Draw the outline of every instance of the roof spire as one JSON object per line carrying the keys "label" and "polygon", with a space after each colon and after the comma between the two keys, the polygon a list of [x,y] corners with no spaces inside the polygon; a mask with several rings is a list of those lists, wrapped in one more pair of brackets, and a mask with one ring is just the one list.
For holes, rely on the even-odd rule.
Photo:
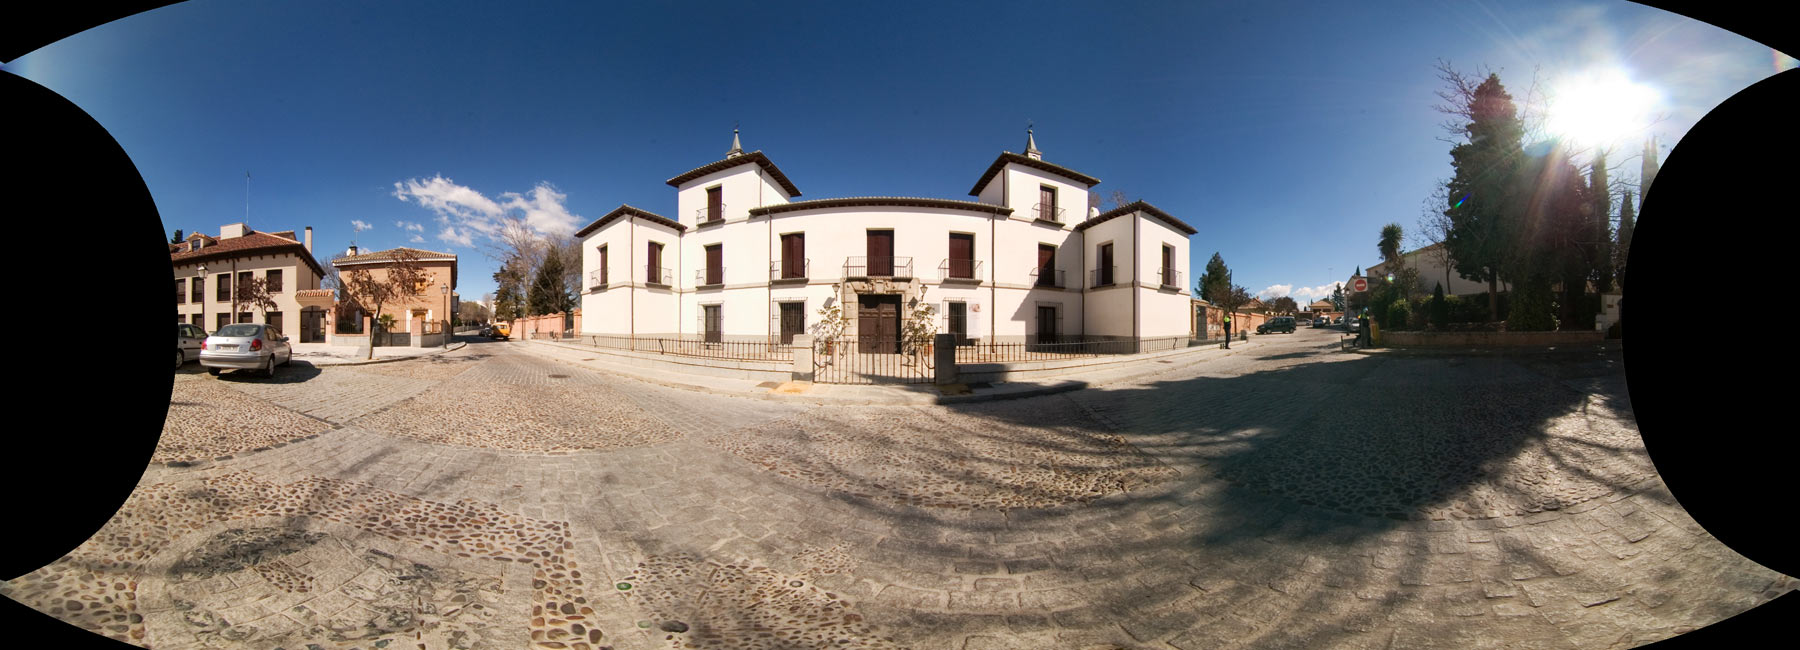
{"label": "roof spire", "polygon": [[743,151],[740,143],[738,127],[736,122],[734,122],[733,141],[731,149],[727,153],[727,158],[734,158],[743,155]]}
{"label": "roof spire", "polygon": [[1032,123],[1028,120],[1028,141],[1025,153],[1029,158],[1040,160],[1042,159],[1042,153],[1036,148],[1033,134]]}

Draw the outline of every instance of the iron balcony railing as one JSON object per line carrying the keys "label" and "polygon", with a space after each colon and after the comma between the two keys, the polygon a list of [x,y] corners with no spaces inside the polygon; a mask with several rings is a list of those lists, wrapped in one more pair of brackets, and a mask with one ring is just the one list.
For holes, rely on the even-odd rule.
{"label": "iron balcony railing", "polygon": [[701,268],[696,270],[695,279],[696,286],[708,286],[723,285],[724,267],[715,267],[713,268]]}
{"label": "iron balcony railing", "polygon": [[899,257],[847,257],[845,265],[844,277],[851,278],[887,277],[896,278],[912,278],[912,260],[911,256]]}
{"label": "iron balcony railing", "polygon": [[589,275],[589,289],[600,288],[604,288],[607,284],[607,274],[601,270],[592,270]]}
{"label": "iron balcony railing", "polygon": [[646,266],[646,282],[649,284],[658,284],[666,286],[672,284],[672,272],[669,268],[653,266]]}
{"label": "iron balcony railing", "polygon": [[1029,274],[1034,278],[1033,286],[1040,287],[1047,287],[1062,288],[1066,286],[1064,280],[1064,270],[1051,268],[1033,267]]}
{"label": "iron balcony railing", "polygon": [[702,225],[720,222],[724,221],[725,208],[725,204],[719,204],[715,213],[710,207],[703,207],[696,210],[696,221]]}
{"label": "iron balcony railing", "polygon": [[940,280],[969,280],[980,281],[982,262],[977,260],[948,258],[942,261],[938,267]]}
{"label": "iron balcony railing", "polygon": [[1091,280],[1090,285],[1096,287],[1113,285],[1115,281],[1116,269],[1116,265],[1112,266],[1101,267],[1090,271]]}
{"label": "iron balcony railing", "polygon": [[1166,287],[1182,287],[1182,276],[1181,271],[1174,269],[1166,269],[1159,269],[1159,274],[1161,286]]}
{"label": "iron balcony railing", "polygon": [[797,269],[788,268],[786,260],[771,262],[770,267],[770,281],[798,279],[802,280],[809,277],[810,259],[797,260]]}
{"label": "iron balcony railing", "polygon": [[1064,209],[1047,204],[1040,203],[1033,206],[1033,212],[1037,219],[1059,223],[1063,222]]}

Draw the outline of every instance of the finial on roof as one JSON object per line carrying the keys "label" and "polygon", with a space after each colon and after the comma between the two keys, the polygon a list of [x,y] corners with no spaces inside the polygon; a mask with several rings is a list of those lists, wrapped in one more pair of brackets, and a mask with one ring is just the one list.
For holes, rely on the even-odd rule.
{"label": "finial on roof", "polygon": [[739,138],[739,132],[736,123],[734,123],[733,140],[732,146],[727,154],[727,158],[734,158],[743,154]]}
{"label": "finial on roof", "polygon": [[1042,160],[1042,153],[1036,148],[1033,133],[1032,124],[1028,121],[1028,141],[1025,153],[1029,158]]}

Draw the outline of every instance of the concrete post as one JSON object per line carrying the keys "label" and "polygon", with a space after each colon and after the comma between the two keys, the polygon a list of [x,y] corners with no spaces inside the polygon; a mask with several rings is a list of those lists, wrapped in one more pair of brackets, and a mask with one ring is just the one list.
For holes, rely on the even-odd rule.
{"label": "concrete post", "polygon": [[939,385],[947,385],[960,383],[958,368],[955,361],[955,353],[958,336],[954,334],[939,333],[934,336],[933,344],[934,368],[934,384]]}
{"label": "concrete post", "polygon": [[810,382],[814,381],[814,339],[812,335],[801,334],[794,337],[792,341],[793,351],[793,380]]}

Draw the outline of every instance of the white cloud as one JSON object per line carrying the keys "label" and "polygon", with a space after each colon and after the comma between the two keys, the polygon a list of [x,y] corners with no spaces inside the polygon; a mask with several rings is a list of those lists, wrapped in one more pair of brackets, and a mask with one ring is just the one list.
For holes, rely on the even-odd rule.
{"label": "white cloud", "polygon": [[411,243],[421,243],[426,242],[422,235],[414,234],[409,241]]}
{"label": "white cloud", "polygon": [[424,232],[424,226],[418,223],[402,221],[396,221],[395,226],[401,229],[416,232]]}
{"label": "white cloud", "polygon": [[366,222],[359,220],[352,220],[353,230],[360,233],[360,232],[373,229],[374,226]]}
{"label": "white cloud", "polygon": [[1327,283],[1314,287],[1301,287],[1294,289],[1288,294],[1303,305],[1319,300],[1330,298],[1336,285],[1335,283]]}
{"label": "white cloud", "polygon": [[1292,285],[1286,284],[1270,285],[1257,294],[1263,298],[1273,298],[1291,295]]}
{"label": "white cloud", "polygon": [[[472,247],[476,238],[493,239],[499,236],[508,220],[516,218],[537,235],[566,235],[576,230],[583,218],[569,211],[565,204],[566,196],[547,182],[541,182],[526,194],[508,192],[500,194],[497,201],[440,175],[425,180],[415,179],[395,183],[393,195],[400,200],[419,204],[435,212],[440,229],[436,239]],[[403,229],[422,233],[425,229],[420,223],[396,222]]]}

